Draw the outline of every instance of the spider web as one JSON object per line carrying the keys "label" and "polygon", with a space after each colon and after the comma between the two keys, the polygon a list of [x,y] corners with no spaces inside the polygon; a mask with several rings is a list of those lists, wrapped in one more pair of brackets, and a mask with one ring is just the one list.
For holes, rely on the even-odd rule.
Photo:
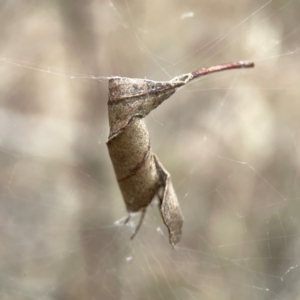
{"label": "spider web", "polygon": [[[300,5],[297,1],[205,1],[108,1],[90,0],[86,1],[3,1],[0,6],[1,37],[0,63],[1,85],[0,130],[1,194],[0,211],[0,299],[6,299],[289,299],[296,299],[300,296],[299,283],[300,261],[299,257],[300,173],[299,40],[300,26],[298,20]],[[255,69],[230,71],[207,76],[181,89],[146,119],[153,149],[171,175],[185,219],[182,238],[175,251],[168,242],[168,235],[155,202],[148,209],[142,228],[133,241],[129,239],[140,217],[135,215],[125,227],[127,213],[112,168],[105,142],[108,133],[107,102],[107,78],[112,75],[163,80],[210,65],[239,60],[255,61]]]}

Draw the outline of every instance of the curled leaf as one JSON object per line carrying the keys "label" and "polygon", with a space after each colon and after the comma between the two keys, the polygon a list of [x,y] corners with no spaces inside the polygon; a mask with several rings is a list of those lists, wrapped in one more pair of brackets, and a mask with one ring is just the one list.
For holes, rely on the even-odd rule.
{"label": "curled leaf", "polygon": [[204,75],[225,70],[239,68],[247,68],[255,66],[250,62],[235,62],[201,69],[197,71],[179,76],[169,81],[162,81],[158,82],[145,79],[137,79],[117,77],[112,77],[109,81],[109,96],[108,107],[110,131],[107,144],[111,160],[113,164],[118,183],[124,199],[128,212],[142,212],[141,218],[132,238],[135,236],[142,224],[146,211],[147,206],[151,203],[154,197],[157,196],[159,200],[161,213],[163,220],[168,229],[170,242],[173,247],[179,242],[182,231],[183,219],[178,200],[172,184],[170,175],[165,169],[157,157],[152,151],[149,136],[144,119],[150,112],[175,93],[177,89],[188,83],[192,80]]}

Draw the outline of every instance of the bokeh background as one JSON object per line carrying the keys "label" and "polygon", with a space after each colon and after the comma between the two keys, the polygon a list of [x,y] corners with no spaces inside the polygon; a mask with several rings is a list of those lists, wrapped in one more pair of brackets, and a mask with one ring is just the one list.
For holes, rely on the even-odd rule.
{"label": "bokeh background", "polygon": [[[244,1],[98,0],[42,0],[5,0],[0,3],[0,264],[0,298],[5,300],[32,299],[246,299],[298,299],[300,295],[300,227],[300,106],[299,73],[300,25],[299,21],[300,5],[298,1]],[[210,65],[239,60],[254,60],[256,69],[231,71],[205,77],[180,90],[147,118],[153,149],[171,175],[185,219],[182,239],[175,251],[169,245],[167,232],[156,205],[150,206],[142,228],[133,241],[129,239],[140,217],[135,215],[126,227],[122,225],[127,213],[113,171],[105,144],[108,132],[107,102],[108,86],[106,77],[111,75],[162,80]]]}

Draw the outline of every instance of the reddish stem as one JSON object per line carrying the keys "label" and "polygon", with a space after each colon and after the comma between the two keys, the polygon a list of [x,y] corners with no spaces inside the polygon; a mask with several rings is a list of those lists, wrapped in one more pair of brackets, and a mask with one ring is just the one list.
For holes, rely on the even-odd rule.
{"label": "reddish stem", "polygon": [[234,62],[226,63],[218,65],[200,69],[191,73],[193,77],[192,79],[194,79],[198,77],[212,73],[219,72],[225,70],[235,69],[246,68],[250,68],[254,67],[254,62],[240,61],[238,62]]}

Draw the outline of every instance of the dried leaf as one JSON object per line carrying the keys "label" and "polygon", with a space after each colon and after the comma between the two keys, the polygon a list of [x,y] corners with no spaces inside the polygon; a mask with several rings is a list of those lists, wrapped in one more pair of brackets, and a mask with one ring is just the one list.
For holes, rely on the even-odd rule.
{"label": "dried leaf", "polygon": [[163,220],[169,231],[169,240],[173,247],[179,242],[182,230],[183,219],[178,200],[172,184],[170,175],[164,168],[156,156],[151,149],[149,136],[144,119],[149,113],[172,95],[177,89],[198,77],[211,73],[229,69],[254,67],[254,64],[250,62],[238,62],[220,65],[202,69],[194,72],[176,77],[169,81],[163,81],[159,82],[143,79],[136,79],[117,77],[112,77],[109,81],[109,97],[108,106],[110,130],[109,138],[107,144],[111,160],[113,164],[118,183],[124,199],[128,212],[142,212],[141,218],[132,238],[136,235],[143,221],[147,206],[151,203],[156,194],[160,201],[160,207]]}

